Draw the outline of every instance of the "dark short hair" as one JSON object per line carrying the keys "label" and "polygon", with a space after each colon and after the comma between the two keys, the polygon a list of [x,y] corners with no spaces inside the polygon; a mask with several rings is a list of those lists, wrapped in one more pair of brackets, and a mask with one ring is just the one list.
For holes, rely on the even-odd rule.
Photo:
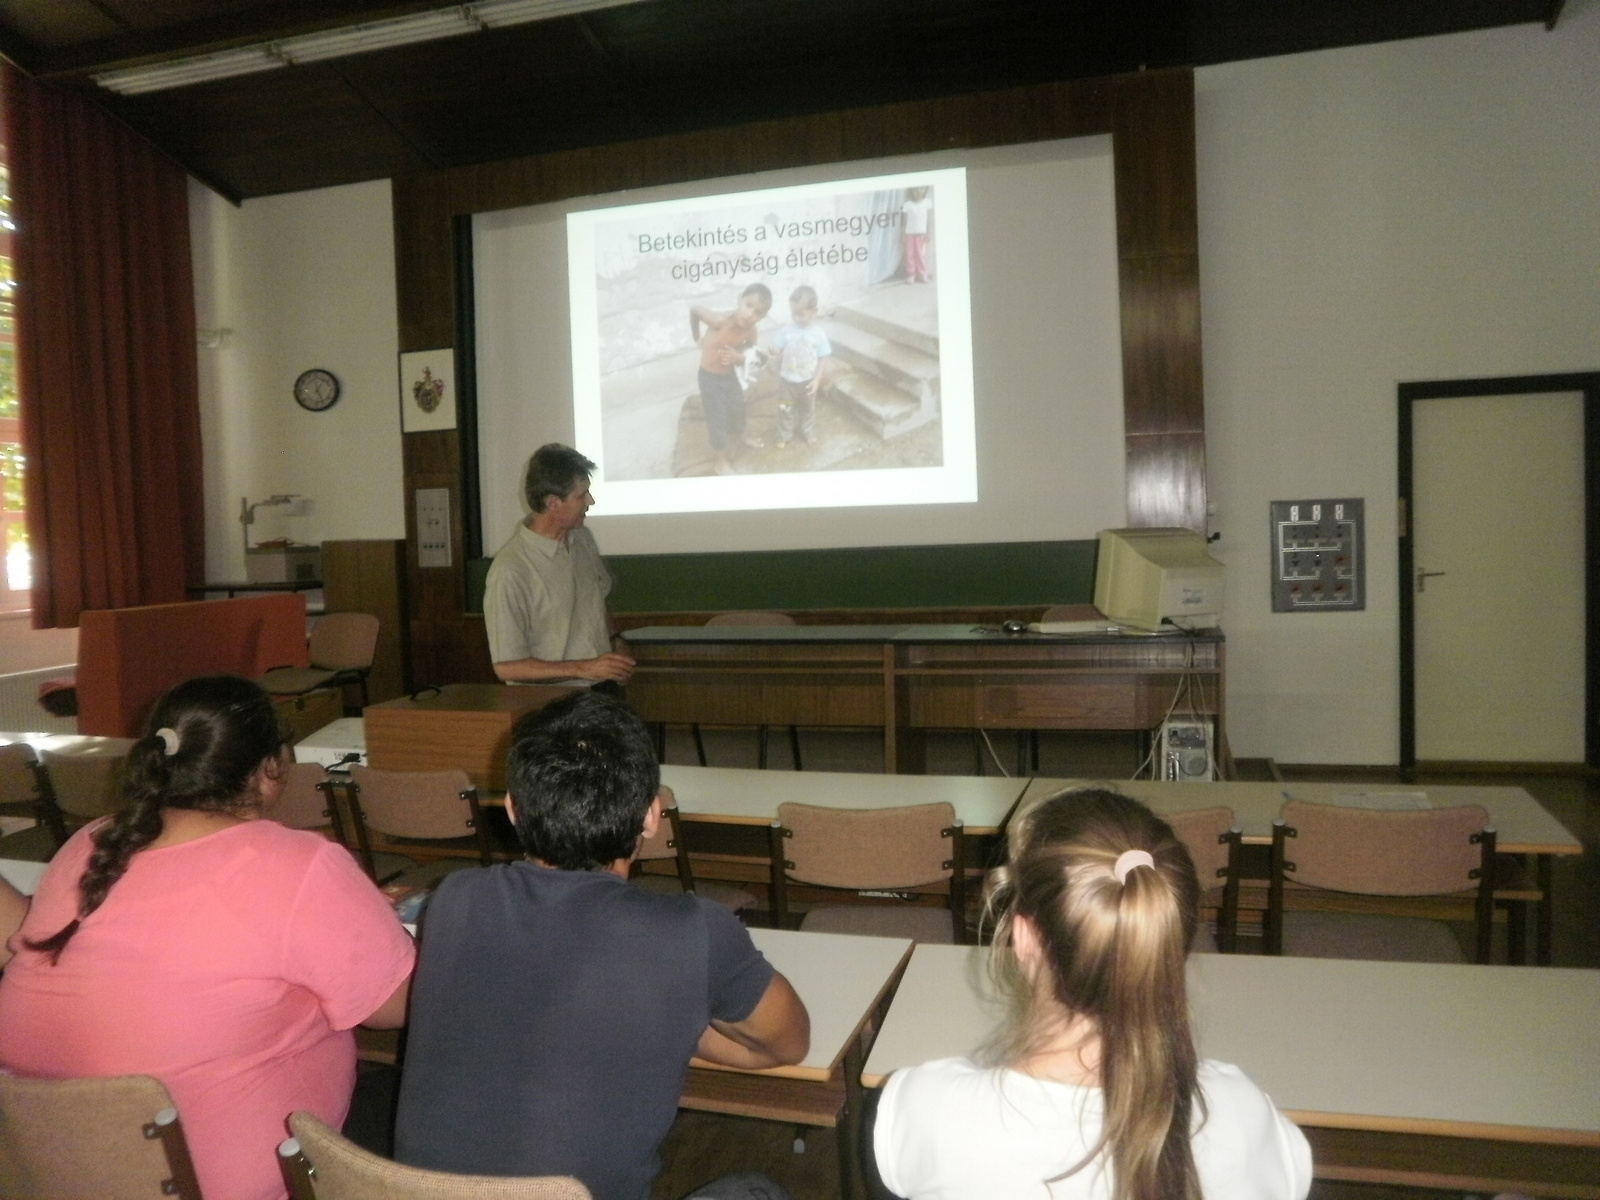
{"label": "dark short hair", "polygon": [[768,286],[759,282],[754,282],[745,287],[741,293],[741,297],[748,295],[757,295],[763,302],[769,310],[772,304],[772,293]]}
{"label": "dark short hair", "polygon": [[536,513],[543,512],[546,496],[564,497],[570,493],[580,477],[591,476],[595,468],[595,464],[573,448],[557,443],[550,443],[539,448],[529,460],[524,481],[524,497],[531,511]]}
{"label": "dark short hair", "polygon": [[660,785],[660,770],[645,723],[621,702],[585,689],[560,699],[522,718],[513,728],[506,774],[518,835],[527,854],[551,866],[569,870],[591,870],[632,855],[643,830],[645,816]]}

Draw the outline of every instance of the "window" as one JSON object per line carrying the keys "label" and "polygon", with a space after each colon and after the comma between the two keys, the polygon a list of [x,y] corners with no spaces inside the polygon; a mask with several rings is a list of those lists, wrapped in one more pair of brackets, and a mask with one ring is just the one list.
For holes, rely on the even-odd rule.
{"label": "window", "polygon": [[24,610],[30,606],[31,562],[25,518],[24,461],[20,436],[14,336],[11,244],[14,227],[10,214],[9,175],[6,164],[4,146],[0,144],[0,551],[4,555],[0,578],[0,611]]}

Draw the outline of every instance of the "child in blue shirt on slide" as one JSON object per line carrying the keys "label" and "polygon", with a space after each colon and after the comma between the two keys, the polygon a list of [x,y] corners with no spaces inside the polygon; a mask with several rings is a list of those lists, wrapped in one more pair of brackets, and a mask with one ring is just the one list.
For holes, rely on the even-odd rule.
{"label": "child in blue shirt on slide", "polygon": [[791,322],[780,329],[769,350],[777,360],[784,398],[780,406],[776,430],[776,441],[779,446],[787,445],[796,435],[797,417],[799,434],[809,446],[818,441],[815,427],[815,399],[822,379],[823,359],[832,354],[831,344],[825,332],[814,323],[818,314],[818,296],[812,286],[800,285],[790,295]]}

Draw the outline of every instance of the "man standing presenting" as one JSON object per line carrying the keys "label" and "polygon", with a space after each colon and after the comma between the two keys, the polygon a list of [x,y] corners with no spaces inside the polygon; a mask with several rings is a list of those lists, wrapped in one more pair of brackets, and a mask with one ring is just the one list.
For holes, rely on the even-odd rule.
{"label": "man standing presenting", "polygon": [[484,604],[489,646],[496,676],[505,682],[536,683],[578,680],[626,683],[635,665],[633,658],[612,650],[605,605],[612,583],[591,533],[584,527],[585,515],[594,502],[588,486],[595,464],[573,449],[553,442],[538,449],[529,461],[523,492],[531,512],[514,536],[497,552],[487,577]]}
{"label": "man standing presenting", "polygon": [[[525,861],[453,872],[439,884],[421,918],[419,960],[411,994],[407,1057],[397,1109],[396,1161],[459,1174],[576,1176],[597,1200],[648,1200],[658,1167],[656,1150],[675,1118],[691,1055],[737,1068],[757,1069],[802,1061],[809,1045],[809,1017],[788,981],[771,967],[730,911],[692,894],[663,896],[627,884],[630,862],[663,818],[658,764],[644,723],[616,699],[581,690],[522,718],[512,730],[506,802],[527,855]],[[773,1192],[731,1192],[750,1199]]]}

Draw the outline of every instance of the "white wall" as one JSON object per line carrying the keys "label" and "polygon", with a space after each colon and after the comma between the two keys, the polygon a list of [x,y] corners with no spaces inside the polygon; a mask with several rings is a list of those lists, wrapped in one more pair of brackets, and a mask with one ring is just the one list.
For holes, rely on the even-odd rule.
{"label": "white wall", "polygon": [[[190,189],[198,326],[202,330],[232,329],[224,346],[200,349],[200,393],[205,462],[207,578],[242,579],[244,571],[239,514],[241,496],[257,501],[273,493],[298,493],[310,499],[291,516],[283,509],[258,509],[251,542],[286,536],[305,542],[354,538],[398,539],[405,534],[397,378],[398,339],[390,185],[383,181],[248,201],[236,208],[196,183]],[[309,367],[325,367],[341,379],[342,395],[330,410],[313,414],[300,409],[291,397],[294,378]]]}
{"label": "white wall", "polygon": [[[1569,0],[1554,34],[1536,25],[1205,68],[1196,74],[1200,236],[1209,482],[1217,555],[1229,565],[1229,729],[1235,753],[1291,762],[1388,763],[1398,760],[1396,384],[1403,381],[1600,369],[1600,0]],[[379,183],[259,200],[234,209],[197,186],[192,196],[200,327],[236,330],[231,348],[201,353],[209,560],[212,577],[240,574],[238,498],[291,490],[315,498],[310,515],[281,521],[262,509],[257,537],[402,537],[404,524],[395,376],[396,328],[389,186]],[[1268,587],[1268,504],[1273,499],[1355,495],[1367,499],[1369,607],[1359,614],[1271,614]],[[303,414],[289,396],[294,375],[310,366],[328,366],[345,382],[345,397],[327,414]]]}
{"label": "white wall", "polygon": [[[1209,489],[1218,554],[1228,565],[1228,721],[1234,752],[1289,762],[1390,763],[1398,760],[1397,393],[1398,382],[1594,370],[1600,362],[1600,3],[1569,2],[1554,33],[1534,25],[1201,69],[1196,76],[1199,213]],[[1271,500],[1322,497],[1366,498],[1370,590],[1365,613],[1272,614],[1268,586],[1268,506]]]}

